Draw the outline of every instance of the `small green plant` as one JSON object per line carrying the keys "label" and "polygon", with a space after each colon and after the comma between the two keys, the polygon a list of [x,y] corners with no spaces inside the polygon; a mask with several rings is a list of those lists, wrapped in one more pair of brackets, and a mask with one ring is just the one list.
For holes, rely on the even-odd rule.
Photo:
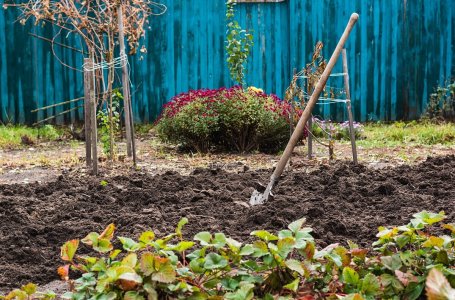
{"label": "small green plant", "polygon": [[55,126],[48,124],[47,124],[40,128],[38,128],[38,134],[39,138],[43,138],[49,140],[55,140],[59,138],[61,134],[60,133],[55,127]]}
{"label": "small green plant", "polygon": [[447,86],[437,87],[435,93],[432,93],[430,96],[424,117],[432,119],[440,119],[448,121],[455,121],[455,81],[448,84]]}
{"label": "small green plant", "polygon": [[106,187],[108,184],[109,183],[105,180],[101,180],[100,183],[100,184],[102,187]]}
{"label": "small green plant", "polygon": [[254,43],[253,40],[253,35],[242,29],[238,22],[234,20],[236,0],[229,0],[225,3],[227,8],[226,15],[227,29],[226,44],[227,60],[228,66],[232,80],[243,87],[245,83],[244,79],[245,75],[245,64],[248,58]]}
{"label": "small green plant", "polygon": [[112,103],[112,113],[108,104],[106,107],[98,111],[97,117],[100,123],[99,138],[102,144],[103,153],[111,158],[115,157],[116,152],[115,141],[115,136],[119,134],[120,130],[120,103],[123,99],[122,93],[117,89],[113,90]]}
{"label": "small green plant", "polygon": [[[137,240],[126,237],[117,237],[123,249],[114,249],[113,242],[115,226],[110,223],[102,233],[91,232],[84,239],[67,241],[61,248],[61,258],[67,263],[57,270],[62,278],[71,283],[72,290],[63,295],[64,299],[265,299],[359,299],[418,299],[424,294],[425,282],[429,299],[451,299],[455,282],[455,224],[446,224],[442,226],[452,234],[437,236],[432,234],[434,225],[440,223],[445,217],[444,213],[425,212],[417,213],[408,225],[388,228],[380,227],[377,240],[374,244],[376,253],[348,241],[349,248],[334,244],[319,250],[311,234],[312,229],[304,226],[306,219],[299,219],[275,234],[264,230],[252,231],[251,236],[256,239],[252,243],[244,244],[220,233],[201,232],[195,235],[191,241],[184,239],[182,228],[189,221],[184,217],[178,224],[174,233],[158,238],[153,231],[144,231]],[[77,255],[80,242],[88,246],[95,255]],[[70,269],[83,273],[76,281],[69,280]]]}

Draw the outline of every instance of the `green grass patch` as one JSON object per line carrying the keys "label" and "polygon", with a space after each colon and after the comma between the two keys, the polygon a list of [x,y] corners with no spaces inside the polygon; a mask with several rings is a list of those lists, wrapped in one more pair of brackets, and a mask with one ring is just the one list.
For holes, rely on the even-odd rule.
{"label": "green grass patch", "polygon": [[55,127],[51,125],[47,125],[40,127],[29,127],[21,125],[13,126],[7,125],[9,126],[0,126],[0,149],[17,149],[34,144],[40,142],[54,141],[58,139],[63,133],[63,129]]}
{"label": "green grass patch", "polygon": [[154,128],[154,124],[147,123],[145,124],[135,124],[135,132],[137,135],[141,135],[143,136],[149,134],[152,129]]}
{"label": "green grass patch", "polygon": [[404,145],[434,145],[438,144],[447,145],[455,145],[455,123],[443,123],[439,124],[427,122],[413,122],[397,122],[389,124],[379,123],[373,123],[365,124],[362,134],[362,139],[358,141],[358,145],[365,147],[390,147]]}

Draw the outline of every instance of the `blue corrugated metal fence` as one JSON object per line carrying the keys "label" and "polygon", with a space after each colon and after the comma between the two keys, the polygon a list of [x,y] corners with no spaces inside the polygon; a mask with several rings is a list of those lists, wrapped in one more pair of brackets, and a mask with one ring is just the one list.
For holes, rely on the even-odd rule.
{"label": "blue corrugated metal fence", "polygon": [[[242,26],[253,31],[255,44],[248,66],[247,83],[282,96],[290,80],[294,68],[300,69],[309,61],[314,44],[319,40],[325,42],[324,53],[327,58],[333,50],[351,13],[358,12],[361,17],[347,44],[353,103],[356,120],[388,120],[417,118],[425,108],[428,95],[439,84],[454,74],[455,0],[317,0],[287,0],[279,3],[242,3],[237,5],[238,18]],[[149,122],[155,119],[163,103],[178,93],[202,87],[213,88],[232,85],[226,65],[224,48],[225,32],[225,0],[159,0],[168,6],[168,13],[151,19],[151,28],[145,41],[148,51],[147,55],[131,57],[135,121]],[[11,9],[0,11],[0,114],[2,122],[30,123],[79,105],[74,103],[34,114],[30,113],[32,109],[74,98],[83,95],[82,73],[63,67],[52,54],[50,47],[46,42],[30,37],[28,33],[36,30],[30,25],[22,26],[16,21],[17,12]],[[56,47],[56,53],[65,63],[82,68],[82,54]],[[344,119],[345,115],[342,104],[320,106],[317,113],[327,118]],[[82,110],[76,110],[64,117],[56,118],[59,123],[81,119]],[[60,36],[58,42],[80,47],[80,43],[72,36]],[[52,36],[52,28],[46,27],[39,30],[39,35]],[[341,79],[331,78],[328,85],[342,87]],[[335,71],[341,71],[341,61]]]}

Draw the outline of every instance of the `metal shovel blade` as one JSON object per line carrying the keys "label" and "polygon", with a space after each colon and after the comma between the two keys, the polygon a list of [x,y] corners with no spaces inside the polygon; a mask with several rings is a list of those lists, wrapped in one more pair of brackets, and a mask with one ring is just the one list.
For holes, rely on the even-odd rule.
{"label": "metal shovel blade", "polygon": [[251,197],[250,198],[250,204],[251,206],[264,204],[265,202],[269,200],[269,198],[273,198],[273,195],[271,191],[273,187],[275,180],[274,181],[273,177],[267,186],[264,192],[262,193],[256,190],[254,190]]}

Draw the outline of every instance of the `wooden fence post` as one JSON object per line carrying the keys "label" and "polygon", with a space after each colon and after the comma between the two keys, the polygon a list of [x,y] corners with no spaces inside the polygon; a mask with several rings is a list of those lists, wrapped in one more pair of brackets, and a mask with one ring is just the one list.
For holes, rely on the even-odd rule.
{"label": "wooden fence post", "polygon": [[347,61],[346,49],[343,49],[342,52],[343,69],[344,77],[344,81],[346,96],[346,102],[348,114],[349,122],[349,127],[351,144],[352,150],[353,160],[354,164],[358,165],[358,161],[356,145],[354,128],[353,123],[353,116],[351,106],[350,88],[349,85],[349,77]]}

